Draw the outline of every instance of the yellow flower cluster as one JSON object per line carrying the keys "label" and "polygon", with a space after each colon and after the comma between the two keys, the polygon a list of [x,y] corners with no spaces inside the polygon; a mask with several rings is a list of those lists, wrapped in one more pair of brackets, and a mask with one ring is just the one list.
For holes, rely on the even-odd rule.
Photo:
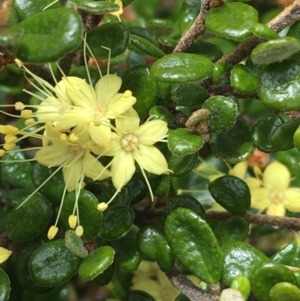
{"label": "yellow flower cluster", "polygon": [[[166,122],[149,118],[144,124],[140,125],[140,119],[133,107],[137,99],[128,90],[123,93],[118,93],[122,83],[122,78],[114,74],[101,75],[100,69],[98,69],[101,77],[94,87],[88,74],[89,82],[77,77],[65,76],[53,86],[34,74],[23,65],[21,61],[16,60],[17,65],[23,69],[35,81],[31,84],[38,90],[39,94],[25,91],[41,100],[39,105],[25,105],[19,102],[14,105],[15,109],[20,111],[21,117],[25,118],[26,127],[21,130],[9,125],[1,125],[0,130],[5,136],[5,143],[0,155],[4,155],[6,151],[13,152],[17,142],[28,137],[34,137],[42,140],[42,146],[38,147],[34,159],[44,166],[51,167],[57,167],[57,171],[62,169],[65,185],[65,189],[56,222],[49,230],[47,238],[52,239],[58,231],[57,224],[66,191],[76,191],[76,198],[73,213],[69,218],[69,226],[75,230],[77,235],[81,236],[84,232],[79,219],[78,204],[79,192],[84,186],[84,180],[86,176],[94,180],[103,180],[111,178],[116,191],[115,195],[109,200],[98,205],[98,209],[103,211],[132,177],[138,164],[148,186],[153,201],[153,194],[144,170],[158,175],[169,173],[167,162],[161,152],[153,145],[157,142],[164,141],[167,136],[168,128]],[[111,161],[105,168],[98,159],[103,156],[113,157]]]}

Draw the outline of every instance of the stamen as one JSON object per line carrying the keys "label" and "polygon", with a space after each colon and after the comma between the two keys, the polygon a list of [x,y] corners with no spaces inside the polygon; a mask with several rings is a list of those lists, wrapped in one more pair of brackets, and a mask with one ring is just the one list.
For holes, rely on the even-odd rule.
{"label": "stamen", "polygon": [[26,109],[24,110],[22,110],[21,113],[21,117],[22,117],[26,119],[31,118],[33,113],[32,110]]}
{"label": "stamen", "polygon": [[37,122],[32,118],[30,118],[26,120],[25,123],[26,126],[31,126],[35,124]]}
{"label": "stamen", "polygon": [[3,148],[7,151],[13,150],[16,146],[16,144],[14,143],[5,143],[3,146]]}
{"label": "stamen", "polygon": [[79,140],[78,136],[74,133],[71,133],[69,137],[70,139],[70,141],[75,142]]}
{"label": "stamen", "polygon": [[56,235],[58,231],[58,227],[53,225],[49,228],[47,236],[49,240],[52,240]]}
{"label": "stamen", "polygon": [[85,45],[84,45],[88,50],[96,65],[96,66],[101,78],[102,78],[102,73],[98,63],[94,55],[89,46],[86,42],[86,35],[85,33],[84,41]]}
{"label": "stamen", "polygon": [[68,136],[64,133],[63,132],[60,136],[60,140],[65,142],[66,141],[68,140]]}
{"label": "stamen", "polygon": [[15,105],[15,110],[21,111],[25,109],[25,105],[21,102],[16,102]]}
{"label": "stamen", "polygon": [[111,49],[107,47],[103,46],[100,46],[103,48],[107,50],[108,50],[109,54],[108,59],[107,70],[107,74],[110,74],[110,68],[111,54]]}
{"label": "stamen", "polygon": [[75,230],[76,235],[80,237],[82,236],[84,231],[82,226],[80,225],[81,226],[77,226]]}
{"label": "stamen", "polygon": [[70,215],[68,219],[68,223],[70,227],[70,228],[75,229],[75,228],[77,224],[78,219],[76,215]]}
{"label": "stamen", "polygon": [[154,197],[151,186],[146,175],[144,170],[141,168],[140,168],[146,183],[149,191],[151,200],[152,202],[154,201]]}
{"label": "stamen", "polygon": [[58,0],[56,0],[50,3],[50,4],[43,8],[43,11],[50,7],[54,4],[60,1]]}
{"label": "stamen", "polygon": [[102,202],[98,204],[97,208],[98,210],[103,212],[104,211],[108,208],[108,204],[104,202]]}

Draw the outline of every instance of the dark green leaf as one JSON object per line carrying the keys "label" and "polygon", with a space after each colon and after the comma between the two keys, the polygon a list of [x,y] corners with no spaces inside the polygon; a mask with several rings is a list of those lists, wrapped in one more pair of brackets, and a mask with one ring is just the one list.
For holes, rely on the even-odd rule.
{"label": "dark green leaf", "polygon": [[101,15],[117,11],[119,10],[119,6],[116,4],[111,2],[103,1],[99,1],[79,0],[70,0],[75,6],[94,15]]}
{"label": "dark green leaf", "polygon": [[53,213],[52,207],[50,202],[41,195],[37,194],[33,194],[21,207],[17,207],[28,197],[24,197],[17,206],[10,214],[7,220],[6,225],[8,231],[11,239],[15,241],[21,241],[28,240],[36,236],[44,231],[48,225],[48,224]]}
{"label": "dark green leaf", "polygon": [[198,154],[197,153],[190,155],[185,156],[183,157],[179,157],[171,153],[168,158],[168,165],[170,170],[172,170],[172,173],[170,173],[171,176],[176,177],[180,177],[187,174],[194,168],[198,158]]}
{"label": "dark green leaf", "polygon": [[165,224],[165,233],[172,250],[177,258],[194,274],[203,281],[210,284],[218,283],[221,275],[221,252],[219,248],[218,243],[211,229],[203,219],[194,212],[189,209],[183,208],[178,208],[171,213],[167,218]]}
{"label": "dark green leaf", "polygon": [[10,285],[10,281],[7,274],[0,268],[0,301],[7,301],[9,298],[11,288]]}
{"label": "dark green leaf", "polygon": [[88,252],[84,246],[82,239],[78,236],[76,235],[75,231],[71,230],[67,230],[65,233],[65,244],[68,249],[75,255],[78,257],[82,258],[86,258],[88,256]]}
{"label": "dark green leaf", "polygon": [[77,257],[65,246],[65,243],[63,239],[49,242],[43,245],[36,250],[31,257],[29,266],[32,279],[39,285],[44,286],[55,286],[63,283],[67,281],[71,278],[77,273],[79,266],[81,262],[81,259]]}
{"label": "dark green leaf", "polygon": [[249,188],[245,182],[239,178],[234,176],[226,175],[218,178],[210,183],[208,187],[209,191],[215,200],[223,207],[230,212],[236,214],[245,214],[250,207],[251,203],[251,196]]}
{"label": "dark green leaf", "polygon": [[181,84],[190,82],[202,79],[207,76],[211,74],[213,68],[213,64],[210,60],[203,56],[194,54],[178,53],[174,53],[165,56],[158,60],[152,65],[151,70],[151,74],[161,81],[177,84]]}
{"label": "dark green leaf", "polygon": [[86,259],[84,259],[79,268],[79,277],[86,281],[88,281],[92,280],[100,274],[102,274],[113,262],[115,253],[114,249],[109,246],[104,246],[99,248],[98,248],[91,253],[89,255]]}

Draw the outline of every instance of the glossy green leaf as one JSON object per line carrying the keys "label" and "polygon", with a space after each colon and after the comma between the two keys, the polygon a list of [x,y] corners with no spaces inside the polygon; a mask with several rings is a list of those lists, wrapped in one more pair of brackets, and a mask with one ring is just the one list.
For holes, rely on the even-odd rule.
{"label": "glossy green leaf", "polygon": [[130,34],[140,37],[147,40],[152,44],[153,44],[158,47],[159,47],[159,43],[156,35],[150,31],[145,28],[139,27],[131,27],[133,26],[129,27]]}
{"label": "glossy green leaf", "polygon": [[167,216],[176,209],[179,208],[187,208],[193,211],[198,214],[201,218],[205,219],[206,218],[206,214],[204,209],[199,201],[197,201],[194,197],[187,195],[179,195],[174,197],[169,201],[165,207],[164,212],[165,212],[165,216]]}
{"label": "glossy green leaf", "polygon": [[239,41],[243,40],[248,37],[252,34],[251,30],[254,24],[258,22],[258,12],[252,7],[246,4],[238,2],[232,3],[227,3],[220,6],[216,8],[210,10],[207,15],[206,22],[206,26],[209,31],[217,36],[219,36],[234,40]]}
{"label": "glossy green leaf", "polygon": [[127,185],[131,188],[132,196],[131,203],[132,205],[137,203],[141,201],[146,197],[148,193],[148,189],[144,181],[133,177],[129,182]]}
{"label": "glossy green leaf", "polygon": [[253,271],[251,275],[250,274],[251,289],[256,298],[261,301],[272,301],[270,294],[272,287],[278,283],[284,282],[288,282],[294,285],[297,285],[297,280],[292,271],[286,267],[280,264],[276,263],[265,263]]}
{"label": "glossy green leaf", "polygon": [[253,50],[250,56],[251,60],[256,64],[270,64],[276,62],[280,62],[288,58],[292,55],[300,51],[300,42],[298,39],[290,37],[285,37],[283,38],[279,38],[275,40],[271,40],[260,44]]}
{"label": "glossy green leaf", "polygon": [[249,68],[242,64],[239,64],[234,66],[231,72],[230,82],[231,82],[232,87],[237,91],[244,93],[249,93],[254,92],[257,88],[258,84],[258,80],[256,75],[250,72]]}
{"label": "glossy green leaf", "polygon": [[251,203],[251,196],[250,191],[248,185],[244,181],[237,177],[229,175],[225,175],[218,178],[210,183],[208,187],[209,191],[214,199],[218,203],[228,211],[235,214],[245,214],[250,207]]}
{"label": "glossy green leaf", "polygon": [[[273,115],[269,115],[260,120],[253,126],[252,131],[252,137],[253,145],[257,147],[259,149],[265,152],[273,152],[281,150],[280,147],[280,142],[275,141],[275,145],[272,144],[271,136],[272,138],[272,136],[279,127],[284,124],[284,123],[283,119],[279,116]],[[277,146],[278,148],[275,147]]]}
{"label": "glossy green leaf", "polygon": [[169,168],[173,172],[169,175],[175,177],[180,177],[187,174],[194,168],[198,158],[198,154],[196,153],[182,157],[183,156],[177,156],[171,153],[168,157],[168,160],[167,160]]}
{"label": "glossy green leaf", "polygon": [[271,301],[296,301],[300,300],[300,291],[298,287],[297,286],[287,282],[281,282],[276,284],[275,284],[270,291],[270,293]]}
{"label": "glossy green leaf", "polygon": [[[178,259],[195,275],[203,281],[210,284],[216,283],[220,280],[222,266],[221,263],[221,252],[219,248],[218,243],[211,229],[205,221],[198,215],[189,209],[183,208],[178,208],[171,213],[167,218],[165,224],[165,235],[177,259]],[[193,254],[193,257],[188,255]]]}
{"label": "glossy green leaf", "polygon": [[252,273],[261,265],[265,262],[270,262],[270,259],[261,252],[255,248],[248,244],[241,242],[231,242],[222,246],[222,254],[223,252],[222,263],[223,269],[222,273],[221,282],[228,286],[230,286],[233,281],[237,276],[242,275],[249,278]]}
{"label": "glossy green leaf", "polygon": [[300,108],[300,104],[298,100],[300,96],[300,63],[292,60],[285,60],[284,62],[271,64],[266,67],[262,73],[259,83],[258,90],[258,94],[262,102],[267,106],[273,109],[280,111],[299,110]]}
{"label": "glossy green leaf", "polygon": [[195,20],[198,15],[199,15],[201,6],[201,2],[200,2],[196,0],[187,0],[182,2],[181,11],[178,22],[181,33],[183,33],[187,30],[188,30]]}
{"label": "glossy green leaf", "polygon": [[20,202],[13,210],[10,214],[6,222],[6,227],[11,239],[15,241],[21,241],[28,240],[36,236],[44,231],[48,225],[48,224],[53,213],[51,203],[40,194],[33,194],[21,207],[17,208],[27,197],[26,195]]}
{"label": "glossy green leaf", "polygon": [[9,299],[11,287],[10,286],[10,281],[8,276],[5,272],[5,271],[0,268],[0,301],[7,301]]}
{"label": "glossy green leaf", "polygon": [[257,36],[263,39],[268,40],[276,39],[278,38],[278,34],[270,28],[265,24],[257,23],[258,24],[254,24],[254,25],[252,28],[252,32]]}
{"label": "glossy green leaf", "polygon": [[216,237],[221,245],[233,241],[244,241],[247,237],[249,233],[249,224],[243,217],[237,216],[235,216],[223,221],[211,222],[210,223],[210,224]]}
{"label": "glossy green leaf", "polygon": [[300,268],[300,243],[298,239],[287,245],[282,249],[277,252],[272,256],[272,261],[280,263],[284,265],[292,266]]}
{"label": "glossy green leaf", "polygon": [[[94,55],[98,59],[107,59],[109,56],[109,51],[106,49],[108,47],[111,51],[111,57],[117,56],[121,54],[126,50],[129,40],[129,32],[126,26],[121,22],[110,22],[94,28],[87,33],[86,41]],[[104,48],[100,46],[104,46]]]}
{"label": "glossy green leaf", "polygon": [[92,280],[94,281],[98,284],[102,286],[105,285],[109,284],[113,278],[115,271],[115,265],[113,262],[109,267],[96,277]]}
{"label": "glossy green leaf", "polygon": [[192,45],[188,48],[187,52],[205,56],[213,62],[217,61],[219,59],[223,56],[223,51],[216,45],[208,42],[200,41],[196,41],[191,44]]}
{"label": "glossy green leaf", "polygon": [[174,116],[166,108],[162,106],[153,106],[149,111],[149,115],[154,117],[155,119],[159,119],[164,121],[168,123],[172,122],[174,120]]}
{"label": "glossy green leaf", "polygon": [[150,185],[152,188],[153,194],[157,197],[161,198],[167,195],[169,191],[170,187],[170,176],[168,175],[163,174],[155,177],[150,180]]}
{"label": "glossy green leaf", "polygon": [[76,49],[80,45],[83,29],[82,22],[77,12],[72,9],[61,8],[53,10],[52,9],[41,12],[34,15],[15,26],[8,29],[1,33],[0,44],[11,36],[12,40],[17,34],[18,37],[21,31],[23,35],[17,45],[13,45],[12,49],[15,55],[22,61],[29,62],[43,63],[56,61],[69,52]]}
{"label": "glossy green leaf", "polygon": [[101,238],[106,239],[116,239],[121,237],[125,235],[129,230],[133,222],[134,217],[134,213],[132,209],[126,206],[117,205],[109,208],[103,213],[103,219],[100,234]]}
{"label": "glossy green leaf", "polygon": [[52,177],[43,185],[41,184],[43,183],[58,169],[56,168],[49,168],[38,163],[36,163],[33,168],[32,179],[36,187],[42,186],[39,190],[39,192],[55,205],[60,204],[63,193],[65,186],[62,173],[60,172],[57,173]]}
{"label": "glossy green leaf", "polygon": [[[15,187],[27,189],[33,191],[35,188],[31,176],[33,168],[31,162],[26,162],[26,158],[23,152],[8,152],[3,156],[2,160],[8,162],[2,162],[1,167],[3,177],[7,182]],[[9,163],[9,162],[15,160],[21,162],[13,162]]]}
{"label": "glossy green leaf", "polygon": [[215,64],[215,65],[212,72],[212,76],[213,84],[217,86],[220,85],[229,85],[230,83],[230,79],[232,66],[226,63],[217,63],[219,64]]}
{"label": "glossy green leaf", "polygon": [[69,1],[72,2],[78,8],[93,14],[94,15],[101,15],[117,11],[119,10],[119,6],[116,4],[112,2],[102,1],[98,1],[80,0],[73,0]]}
{"label": "glossy green leaf", "polygon": [[[53,0],[25,0],[27,1],[21,0],[15,0],[13,3],[13,7],[18,17],[18,21],[22,21],[42,11],[47,6],[53,2]],[[60,3],[55,3],[48,8],[48,9],[52,9],[61,7]]]}
{"label": "glossy green leaf", "polygon": [[115,253],[114,249],[109,246],[104,246],[99,248],[98,248],[91,253],[89,255],[86,259],[84,259],[79,268],[79,277],[84,280],[88,281],[92,280],[100,274],[102,274],[113,262]]}
{"label": "glossy green leaf", "polygon": [[132,91],[133,96],[137,97],[137,101],[133,107],[138,113],[142,117],[148,115],[150,108],[156,104],[157,100],[158,88],[157,83],[154,77],[150,73],[149,68],[144,66],[137,66],[127,70],[124,74],[122,80],[123,80],[122,84],[121,91],[129,90]]}
{"label": "glossy green leaf", "polygon": [[27,290],[37,293],[44,293],[50,290],[52,288],[39,286],[33,281],[30,275],[29,266],[29,262],[32,255],[35,250],[43,244],[43,241],[39,240],[32,240],[23,245],[17,252],[16,254],[15,269],[16,275],[19,282],[22,286],[24,288]]}
{"label": "glossy green leaf", "polygon": [[144,54],[158,58],[164,57],[165,53],[155,45],[146,39],[145,39],[142,37],[136,35],[130,34],[129,47],[131,49],[134,51],[143,53]]}
{"label": "glossy green leaf", "polygon": [[155,301],[155,300],[152,296],[145,292],[144,291],[134,290],[135,291],[130,291],[127,295],[125,299],[125,301]]}
{"label": "glossy green leaf", "polygon": [[53,301],[51,300],[60,301],[69,301],[73,293],[72,286],[71,288],[68,284],[61,286],[57,286],[53,288],[49,288],[50,290],[49,292],[43,293],[42,294],[30,292],[26,290],[25,289],[22,297],[22,301]]}
{"label": "glossy green leaf", "polygon": [[[97,209],[98,201],[96,197],[89,191],[85,190],[80,190],[80,193],[78,201],[78,207],[80,219],[80,224],[84,230],[82,238],[86,240],[90,240],[96,237],[100,230],[102,217],[102,213]],[[63,221],[67,228],[69,228],[68,217],[73,214],[73,209],[75,204],[76,196],[75,190],[65,196],[64,203],[62,208],[61,217]]]}
{"label": "glossy green leaf", "polygon": [[219,132],[223,132],[231,128],[235,124],[238,113],[239,115],[238,106],[236,102],[233,98],[221,96],[212,96],[204,102],[203,107],[204,109],[208,109],[210,112],[208,119],[208,123],[209,129],[213,132],[217,133]]}
{"label": "glossy green leaf", "polygon": [[185,84],[178,84],[172,85],[171,92],[171,97],[174,102],[178,105],[188,106],[191,107],[196,106],[200,106],[205,100],[209,98],[209,94],[205,88],[204,88],[200,85],[196,83],[189,83]]}
{"label": "glossy green leaf", "polygon": [[250,280],[246,277],[242,275],[239,275],[233,280],[231,284],[231,288],[232,288],[241,292],[245,300],[248,300],[251,290],[251,287]]}
{"label": "glossy green leaf", "polygon": [[38,248],[33,254],[30,260],[29,266],[32,279],[39,285],[44,286],[55,286],[63,283],[67,281],[73,277],[77,273],[79,266],[81,262],[81,259],[75,256],[65,245],[65,241],[61,239],[53,241],[47,243]]}
{"label": "glossy green leaf", "polygon": [[296,119],[291,119],[281,125],[275,130],[274,131],[270,137],[270,142],[276,150],[278,150],[283,151],[288,150],[294,147],[294,135],[297,129],[300,125],[300,121]]}
{"label": "glossy green leaf", "polygon": [[153,33],[157,36],[169,36],[174,30],[174,25],[172,21],[161,19],[154,19],[147,21],[146,26],[146,27],[149,31]]}
{"label": "glossy green leaf", "polygon": [[88,252],[86,248],[85,248],[82,240],[81,237],[77,236],[74,230],[67,230],[65,233],[65,244],[68,249],[75,255],[78,257],[82,258],[86,258],[88,256]]}
{"label": "glossy green leaf", "polygon": [[137,231],[133,230],[131,230],[124,236],[118,239],[110,241],[108,241],[108,243],[116,252],[115,257],[115,261],[118,265],[118,266],[124,270],[133,272],[133,271],[137,270],[138,267],[142,259],[141,253],[138,249],[137,240]]}
{"label": "glossy green leaf", "polygon": [[170,150],[174,155],[179,156],[184,156],[192,154],[197,152],[203,145],[203,140],[201,136],[193,134],[189,130],[182,128],[180,128],[169,132],[168,141],[168,146]]}
{"label": "glossy green leaf", "polygon": [[[110,206],[120,205],[129,206],[131,202],[132,196],[131,186],[127,185],[122,188],[122,189],[116,196]],[[111,185],[102,190],[102,191],[98,197],[100,203],[101,202],[107,202],[113,197],[116,192],[116,190],[113,185]]]}
{"label": "glossy green leaf", "polygon": [[175,259],[172,251],[163,233],[154,227],[150,226],[139,229],[141,230],[138,233],[138,245],[141,252],[153,260],[156,260],[161,270],[166,272],[172,268],[174,264]]}
{"label": "glossy green leaf", "polygon": [[238,118],[235,124],[232,128],[225,132],[219,133],[215,133],[211,134],[210,141],[211,147],[214,153],[217,157],[230,163],[236,163],[244,160],[250,157],[253,153],[254,149],[251,139],[250,130],[248,124],[242,118]]}
{"label": "glossy green leaf", "polygon": [[210,60],[203,56],[194,54],[180,53],[173,53],[165,56],[158,60],[152,65],[151,70],[151,74],[159,80],[166,82],[177,84],[181,84],[199,80],[211,74],[213,68],[213,64]]}

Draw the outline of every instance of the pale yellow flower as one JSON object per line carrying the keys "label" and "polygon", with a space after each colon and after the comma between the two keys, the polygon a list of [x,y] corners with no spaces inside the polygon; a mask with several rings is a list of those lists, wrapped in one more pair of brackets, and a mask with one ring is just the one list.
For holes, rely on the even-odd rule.
{"label": "pale yellow flower", "polygon": [[12,251],[2,247],[0,247],[0,264],[7,260],[10,256],[12,252]]}
{"label": "pale yellow flower", "polygon": [[167,123],[161,120],[149,120],[140,126],[140,120],[138,114],[134,109],[130,109],[122,116],[115,118],[116,126],[116,132],[112,133],[112,137],[111,146],[106,155],[113,156],[111,164],[112,180],[113,184],[117,190],[120,190],[132,177],[136,169],[135,162],[139,165],[149,188],[152,200],[153,198],[152,191],[144,170],[157,175],[168,174],[170,171],[166,160],[162,153],[154,145],[154,144],[165,139],[168,131]]}
{"label": "pale yellow flower", "polygon": [[118,17],[119,21],[121,21],[120,19],[120,15],[124,14],[123,13],[123,4],[121,0],[114,0],[114,3],[118,5],[119,6],[119,10],[115,12],[111,12],[108,14],[114,15]]}
{"label": "pale yellow flower", "polygon": [[103,180],[111,176],[111,173],[107,170],[102,165],[91,152],[100,153],[104,150],[100,147],[95,145],[91,140],[87,132],[81,127],[74,128],[68,135],[60,133],[51,123],[47,123],[45,129],[46,134],[44,136],[44,146],[36,153],[35,158],[39,163],[48,167],[52,167],[57,166],[62,168],[65,183],[68,191],[74,191],[83,181],[85,176],[95,179]]}
{"label": "pale yellow flower", "polygon": [[262,187],[250,189],[251,193],[251,207],[256,208],[262,210],[267,209],[266,213],[270,215],[284,216],[286,209],[295,212],[300,212],[300,188],[289,188],[291,177],[290,173],[286,166],[276,161],[268,165],[263,174],[262,179]]}

